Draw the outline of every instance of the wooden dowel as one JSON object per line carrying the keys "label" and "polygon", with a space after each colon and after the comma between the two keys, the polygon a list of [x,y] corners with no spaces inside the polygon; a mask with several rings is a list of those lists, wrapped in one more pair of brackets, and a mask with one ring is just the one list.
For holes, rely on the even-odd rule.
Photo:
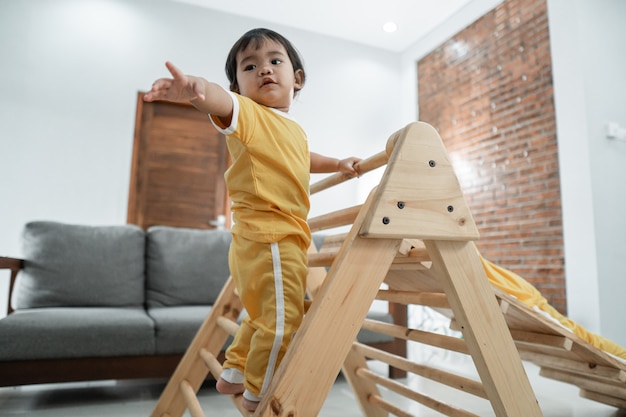
{"label": "wooden dowel", "polygon": [[337,254],[336,252],[320,252],[322,253],[308,254],[308,267],[323,267],[330,266],[334,260]]}
{"label": "wooden dowel", "polygon": [[[364,174],[380,167],[386,164],[388,159],[386,152],[382,151],[368,158],[362,160],[355,164],[355,168],[360,175]],[[352,178],[348,177],[341,173],[335,173],[315,183],[310,186],[310,195],[314,194],[351,179]]]}
{"label": "wooden dowel", "polygon": [[[223,368],[215,356],[209,352],[205,349],[200,349],[200,355],[206,364],[214,378],[217,380],[220,376],[222,374]],[[232,395],[230,396],[233,403],[240,413],[244,416],[250,416],[253,414],[243,408],[242,401],[242,394]]]}
{"label": "wooden dowel", "polygon": [[378,407],[390,413],[399,417],[414,417],[413,415],[408,413],[389,402],[385,400],[379,395],[370,395],[368,398],[368,402],[373,405]]}
{"label": "wooden dowel", "polygon": [[187,380],[182,380],[180,384],[180,390],[182,394],[185,399],[189,412],[192,417],[205,417],[204,413],[198,400],[195,391],[191,386]]}
{"label": "wooden dowel", "polygon": [[[420,256],[405,256],[399,255],[394,258],[392,265],[393,270],[405,269],[406,270],[426,268],[420,264],[424,259]],[[308,263],[309,267],[330,266],[334,260],[338,252],[340,247],[336,247],[335,250],[330,250],[313,254],[309,254]],[[413,303],[417,305],[421,303]]]}
{"label": "wooden dowel", "polygon": [[427,306],[437,308],[450,308],[447,298],[447,296],[443,293],[419,292],[409,291],[387,290],[379,290],[375,299],[386,301],[394,302],[402,304],[413,304]]}
{"label": "wooden dowel", "polygon": [[231,320],[223,316],[221,316],[217,318],[217,324],[230,335],[233,336],[237,333],[239,326],[238,324]]}
{"label": "wooden dowel", "polygon": [[398,355],[393,354],[370,346],[355,342],[354,347],[360,354],[370,359],[378,360],[394,367],[423,377],[484,399],[488,399],[487,395],[481,382],[439,369],[429,366],[418,364]]}
{"label": "wooden dowel", "polygon": [[219,378],[223,370],[222,366],[214,355],[203,348],[200,350],[199,354],[207,366],[210,372],[216,380]]}
{"label": "wooden dowel", "polygon": [[337,234],[327,235],[324,240],[324,247],[331,246],[342,247],[343,243],[347,237],[348,233],[339,233]]}
{"label": "wooden dowel", "polygon": [[373,320],[367,319],[363,323],[362,328],[405,340],[409,340],[461,353],[469,354],[465,341],[459,338],[419,330]]}
{"label": "wooden dowel", "polygon": [[[478,416],[465,410],[460,409],[441,402],[428,396],[415,391],[400,383],[389,379],[375,373],[365,368],[358,368],[356,372],[357,376],[375,381],[376,383],[385,387],[405,397],[420,403],[447,416],[456,417],[478,417]],[[394,407],[379,397],[373,396],[369,398],[371,402],[393,413],[393,411],[382,406],[382,401]],[[405,416],[405,414],[397,414]]]}
{"label": "wooden dowel", "polygon": [[318,216],[312,218],[307,221],[312,233],[319,231],[352,224],[361,209],[362,205],[358,205]]}

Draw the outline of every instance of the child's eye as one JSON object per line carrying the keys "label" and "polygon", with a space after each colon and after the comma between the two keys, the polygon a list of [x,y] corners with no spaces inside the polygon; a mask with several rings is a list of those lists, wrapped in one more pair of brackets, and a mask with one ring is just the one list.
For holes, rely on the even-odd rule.
{"label": "child's eye", "polygon": [[278,65],[282,63],[282,60],[280,59],[272,59],[271,62],[273,65]]}
{"label": "child's eye", "polygon": [[244,71],[250,71],[255,69],[256,67],[256,65],[251,64],[244,66]]}

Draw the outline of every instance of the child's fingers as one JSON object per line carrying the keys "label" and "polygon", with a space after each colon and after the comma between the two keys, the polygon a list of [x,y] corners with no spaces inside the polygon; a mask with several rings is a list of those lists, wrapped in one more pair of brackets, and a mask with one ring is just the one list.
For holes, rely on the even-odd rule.
{"label": "child's fingers", "polygon": [[167,60],[166,64],[165,64],[169,72],[170,72],[174,79],[181,79],[185,77],[184,73],[177,67],[173,64]]}
{"label": "child's fingers", "polygon": [[144,101],[151,101],[156,100],[162,98],[166,96],[168,91],[171,84],[171,79],[160,79],[155,81],[149,90],[144,97]]}

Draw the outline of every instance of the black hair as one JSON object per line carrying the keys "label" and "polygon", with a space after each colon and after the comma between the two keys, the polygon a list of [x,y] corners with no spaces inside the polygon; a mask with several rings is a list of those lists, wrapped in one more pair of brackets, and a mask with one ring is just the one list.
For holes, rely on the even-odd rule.
{"label": "black hair", "polygon": [[229,53],[226,62],[225,69],[227,77],[230,83],[229,87],[231,91],[238,92],[239,88],[236,75],[237,73],[237,54],[251,45],[256,48],[260,48],[265,40],[271,40],[280,44],[284,47],[293,66],[294,73],[301,69],[302,81],[301,85],[303,86],[305,81],[305,72],[302,58],[297,50],[288,39],[276,32],[269,29],[257,28],[247,32],[234,44]]}

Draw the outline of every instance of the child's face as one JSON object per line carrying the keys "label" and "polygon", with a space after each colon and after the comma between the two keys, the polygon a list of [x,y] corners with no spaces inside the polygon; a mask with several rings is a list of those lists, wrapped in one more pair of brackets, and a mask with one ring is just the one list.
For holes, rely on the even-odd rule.
{"label": "child's face", "polygon": [[284,47],[279,43],[266,39],[258,49],[250,46],[237,54],[237,81],[239,88],[238,93],[251,99],[260,104],[284,111],[288,111],[296,90],[300,89],[302,85],[301,69],[294,73],[292,64]]}

